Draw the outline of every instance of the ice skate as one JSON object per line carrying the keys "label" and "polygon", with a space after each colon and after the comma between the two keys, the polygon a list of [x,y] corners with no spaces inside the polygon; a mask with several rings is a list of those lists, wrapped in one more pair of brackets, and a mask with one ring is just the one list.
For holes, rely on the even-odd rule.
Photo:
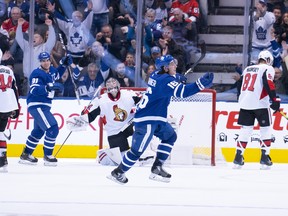
{"label": "ice skate", "polygon": [[138,160],[139,166],[146,166],[144,165],[151,164],[153,162],[154,158],[154,156],[146,156],[148,157],[140,158]]}
{"label": "ice skate", "polygon": [[244,159],[243,155],[242,155],[240,150],[237,150],[237,152],[235,156],[235,158],[233,162],[234,164],[233,169],[241,169],[244,164]]}
{"label": "ice skate", "polygon": [[21,164],[36,165],[38,161],[38,159],[33,156],[33,155],[25,153],[26,152],[23,152],[20,157],[19,163]]}
{"label": "ice skate", "polygon": [[266,151],[262,149],[261,152],[262,152],[260,162],[261,166],[260,169],[262,170],[266,170],[270,169],[273,164],[271,160],[271,157],[270,156],[265,154]]}
{"label": "ice skate", "polygon": [[127,183],[128,181],[128,180],[123,172],[118,168],[114,169],[111,173],[111,175],[108,175],[107,178],[117,183],[122,185]]}
{"label": "ice skate", "polygon": [[152,180],[164,182],[168,183],[169,181],[170,183],[171,176],[172,175],[168,173],[168,172],[163,169],[163,164],[157,159],[156,159],[151,169],[151,173],[149,177]]}
{"label": "ice skate", "polygon": [[7,165],[8,167],[7,155],[6,157],[6,152],[2,152],[2,154],[0,156],[0,172],[8,172]]}
{"label": "ice skate", "polygon": [[44,165],[47,166],[57,166],[57,163],[58,161],[54,156],[50,155],[49,156],[45,155],[44,156]]}

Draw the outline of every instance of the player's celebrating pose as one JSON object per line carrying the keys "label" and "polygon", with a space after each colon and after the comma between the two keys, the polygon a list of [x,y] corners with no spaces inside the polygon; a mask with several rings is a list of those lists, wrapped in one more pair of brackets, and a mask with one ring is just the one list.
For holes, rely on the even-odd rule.
{"label": "player's celebrating pose", "polygon": [[[39,140],[45,135],[44,140],[44,165],[51,166],[57,166],[57,159],[52,155],[56,140],[59,130],[57,122],[55,118],[51,112],[51,107],[52,101],[54,97],[55,91],[59,91],[63,90],[63,85],[54,81],[61,78],[66,69],[72,62],[71,56],[66,56],[60,61],[60,65],[57,69],[51,66],[50,56],[48,52],[43,52],[39,54],[38,59],[40,62],[40,67],[34,70],[31,74],[29,78],[30,87],[29,92],[27,98],[27,102],[28,112],[33,116],[34,120],[34,127],[27,139],[25,147],[22,154],[21,154],[19,163],[28,164],[35,164],[39,161],[32,154],[38,144]],[[75,67],[73,76],[78,76],[79,70]]]}
{"label": "player's celebrating pose", "polygon": [[190,96],[211,85],[213,80],[213,73],[208,73],[193,83],[185,85],[177,80],[176,76],[177,60],[170,55],[166,55],[156,59],[156,66],[157,70],[152,73],[148,82],[148,87],[146,92],[137,106],[137,108],[134,119],[135,131],[132,138],[132,145],[129,151],[124,156],[120,165],[112,171],[108,178],[118,183],[123,184],[129,182],[125,175],[125,174],[135,163],[146,149],[154,134],[158,138],[162,141],[158,146],[155,160],[151,170],[150,179],[166,182],[170,182],[171,175],[164,170],[162,166],[168,157],[177,138],[176,133],[172,127],[167,121],[167,112],[171,97],[173,96],[182,98]]}
{"label": "player's celebrating pose", "polygon": [[7,167],[8,163],[7,158],[6,152],[7,154],[7,147],[6,138],[4,134],[5,129],[9,118],[16,118],[19,116],[19,112],[18,93],[16,82],[13,71],[8,67],[1,65],[2,53],[1,48],[0,50],[0,102],[1,100],[0,107],[0,172],[7,172]]}
{"label": "player's celebrating pose", "polygon": [[[234,168],[239,168],[244,165],[244,160],[243,155],[249,139],[252,134],[255,119],[257,119],[260,126],[260,137],[261,155],[260,164],[267,168],[273,164],[269,155],[271,143],[271,123],[272,115],[271,117],[270,106],[275,112],[279,111],[280,105],[280,98],[276,97],[275,86],[273,82],[275,72],[272,66],[273,62],[273,56],[269,51],[265,50],[259,53],[257,65],[248,66],[243,72],[241,90],[239,100],[240,109],[238,121],[238,124],[242,126],[240,132],[237,143],[237,149],[234,161]],[[269,100],[273,101],[272,102],[271,106]]]}

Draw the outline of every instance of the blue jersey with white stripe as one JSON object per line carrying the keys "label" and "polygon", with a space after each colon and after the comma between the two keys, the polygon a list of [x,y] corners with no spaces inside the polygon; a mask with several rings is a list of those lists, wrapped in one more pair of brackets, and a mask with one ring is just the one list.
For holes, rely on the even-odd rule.
{"label": "blue jersey with white stripe", "polygon": [[167,73],[163,74],[158,74],[159,71],[155,71],[150,75],[148,83],[148,87],[137,107],[136,113],[134,119],[135,124],[141,123],[166,122],[168,107],[170,103],[171,96],[183,98],[190,96],[200,91],[200,89],[196,83],[186,84],[186,85],[179,82],[176,75],[172,76]]}
{"label": "blue jersey with white stripe", "polygon": [[45,89],[48,83],[53,83],[57,80],[60,79],[64,72],[65,72],[66,68],[61,65],[57,68],[50,66],[49,71],[49,73],[47,73],[39,67],[32,72],[29,78],[29,82],[30,86],[26,102],[27,102],[28,107],[33,106],[38,106],[42,105],[51,106],[52,100],[54,97],[54,91],[49,92]]}

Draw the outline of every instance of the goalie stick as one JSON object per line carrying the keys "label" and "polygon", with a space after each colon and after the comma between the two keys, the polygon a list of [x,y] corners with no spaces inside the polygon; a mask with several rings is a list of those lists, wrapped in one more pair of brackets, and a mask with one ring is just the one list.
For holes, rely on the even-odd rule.
{"label": "goalie stick", "polygon": [[[98,92],[99,94],[102,88],[102,86],[100,85],[95,92],[92,98],[89,103],[84,109],[85,110],[91,105],[93,100],[98,96]],[[72,133],[72,131],[69,132],[69,133],[62,144],[61,145],[55,155],[55,157],[56,157],[66,142]]]}
{"label": "goalie stick", "polygon": [[194,69],[203,59],[206,55],[206,44],[204,40],[200,40],[202,41],[199,41],[198,46],[199,46],[201,51],[201,55],[197,61],[185,72],[184,76],[185,76],[189,73],[193,73]]}

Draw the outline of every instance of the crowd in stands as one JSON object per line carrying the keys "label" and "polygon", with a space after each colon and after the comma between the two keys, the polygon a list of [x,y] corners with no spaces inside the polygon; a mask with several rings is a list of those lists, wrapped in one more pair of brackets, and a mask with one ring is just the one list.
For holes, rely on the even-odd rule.
{"label": "crowd in stands", "polygon": [[[99,85],[103,85],[104,81],[110,77],[116,78],[120,83],[122,87],[135,87],[134,79],[136,70],[135,64],[137,21],[137,0],[69,0],[65,1],[43,0],[35,0],[35,15],[33,47],[34,59],[30,59],[28,38],[29,24],[29,10],[30,4],[29,0],[0,0],[0,47],[3,52],[2,64],[7,65],[14,70],[20,95],[25,97],[28,86],[27,81],[32,70],[38,67],[37,55],[41,52],[45,51],[50,53],[53,66],[57,67],[61,59],[66,55],[71,55],[73,63],[80,71],[80,76],[76,79],[71,77],[69,71],[65,72],[61,80],[64,85],[64,91],[58,96],[75,97],[75,89],[73,82],[77,84],[77,89],[81,97],[91,97]],[[177,72],[183,73],[189,68],[191,51],[197,52],[197,43],[201,20],[201,16],[198,0],[146,0],[143,25],[143,37],[142,70],[140,74],[143,81],[139,87],[146,86],[149,75],[155,68],[155,59],[162,55],[169,54],[178,60]],[[288,15],[283,0],[256,0],[255,11],[253,18],[253,30],[251,60],[252,64],[257,58],[257,53],[264,49],[271,51],[275,59],[274,66],[278,72],[277,81],[283,94],[288,94],[288,83],[286,63],[288,64],[287,50],[288,30]],[[65,10],[65,4],[74,10]],[[33,68],[29,69],[30,60],[33,62]],[[238,66],[237,73],[241,76],[241,71]],[[235,75],[236,83],[240,77]]]}

